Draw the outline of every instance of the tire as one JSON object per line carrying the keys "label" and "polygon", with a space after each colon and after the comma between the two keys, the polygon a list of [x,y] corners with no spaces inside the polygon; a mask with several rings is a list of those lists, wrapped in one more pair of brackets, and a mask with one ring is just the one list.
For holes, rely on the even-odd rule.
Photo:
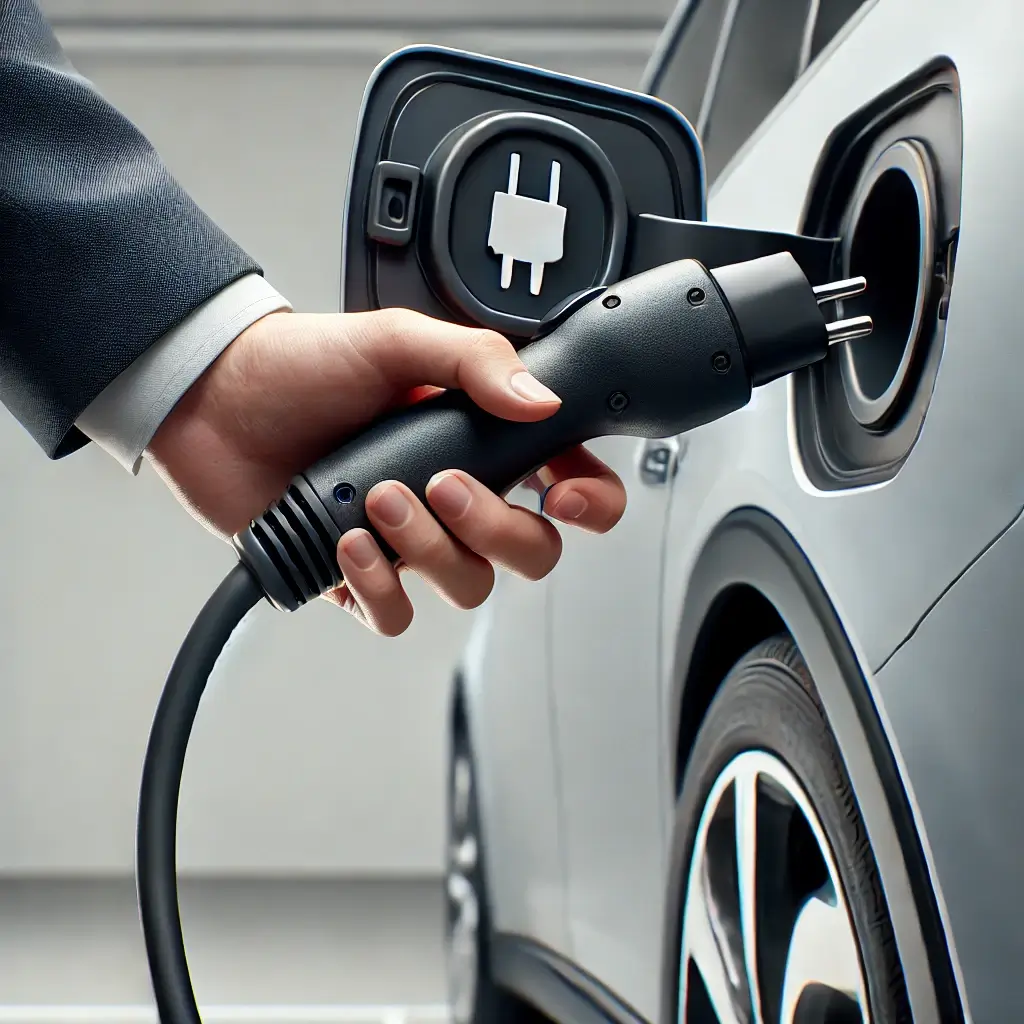
{"label": "tire", "polygon": [[[808,670],[795,643],[781,635],[756,646],[734,666],[710,706],[691,752],[677,806],[669,894],[671,908],[665,980],[671,1019],[690,1024],[730,1020],[822,1024],[902,1024],[911,1020],[902,971],[877,867],[841,757]],[[750,1012],[756,1003],[762,1008],[760,1018]]]}
{"label": "tire", "polygon": [[495,984],[491,971],[490,956],[491,919],[487,899],[486,879],[475,778],[475,766],[465,729],[458,725],[452,735],[448,783],[446,897],[445,946],[449,1002],[452,1024],[541,1024],[547,1020],[531,1007]]}

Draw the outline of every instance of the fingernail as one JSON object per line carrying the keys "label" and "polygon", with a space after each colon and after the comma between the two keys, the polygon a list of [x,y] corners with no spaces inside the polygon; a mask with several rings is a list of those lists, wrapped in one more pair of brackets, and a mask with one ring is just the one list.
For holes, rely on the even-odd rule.
{"label": "fingernail", "polygon": [[511,378],[510,385],[513,391],[521,397],[531,402],[544,403],[560,402],[558,396],[529,373],[525,371],[519,371]]}
{"label": "fingernail", "polygon": [[465,514],[472,500],[472,495],[469,489],[456,475],[446,474],[438,477],[428,485],[427,496],[430,503],[441,515],[450,518],[458,518]]}
{"label": "fingernail", "polygon": [[575,491],[569,491],[556,501],[550,510],[551,514],[560,519],[569,521],[578,519],[585,511],[588,506],[588,501],[583,495]]}
{"label": "fingernail", "polygon": [[341,544],[345,554],[358,569],[365,571],[373,567],[381,556],[378,547],[370,535],[365,532],[355,532],[349,536],[343,537]]}
{"label": "fingernail", "polygon": [[411,517],[413,512],[412,506],[398,485],[390,484],[373,497],[372,509],[385,525],[397,529],[405,525]]}

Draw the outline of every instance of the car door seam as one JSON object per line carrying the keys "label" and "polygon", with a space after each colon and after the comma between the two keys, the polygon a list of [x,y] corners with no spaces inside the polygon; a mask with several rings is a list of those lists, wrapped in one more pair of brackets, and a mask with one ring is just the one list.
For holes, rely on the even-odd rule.
{"label": "car door seam", "polygon": [[908,632],[873,671],[877,674],[881,672],[901,649],[911,640],[932,612],[946,596],[969,571],[976,564],[1024,517],[1024,506],[1022,506],[1010,521],[991,538],[957,575],[950,580],[914,623]]}

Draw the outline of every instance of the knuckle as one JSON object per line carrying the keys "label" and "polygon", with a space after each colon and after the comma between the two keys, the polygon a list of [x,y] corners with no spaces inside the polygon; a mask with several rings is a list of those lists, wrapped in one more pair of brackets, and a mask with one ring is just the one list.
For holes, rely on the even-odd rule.
{"label": "knuckle", "polygon": [[402,345],[409,343],[422,328],[423,315],[413,310],[402,307],[394,307],[379,311],[379,317],[378,324],[382,333]]}
{"label": "knuckle", "polygon": [[468,330],[467,346],[472,349],[485,352],[499,349],[503,351],[509,347],[509,343],[503,336],[492,330],[485,328],[475,327]]}
{"label": "knuckle", "polygon": [[453,548],[451,540],[439,527],[432,523],[429,534],[424,537],[420,545],[418,555],[426,563],[433,565],[445,562],[450,556]]}
{"label": "knuckle", "polygon": [[358,584],[353,588],[358,592],[357,596],[369,601],[382,604],[394,599],[401,588],[397,578],[385,571],[378,572],[372,570],[358,580]]}
{"label": "knuckle", "polygon": [[435,568],[444,564],[449,558],[453,544],[447,536],[435,523],[431,522],[430,527],[417,536],[409,538],[402,546],[401,554],[404,562],[412,568]]}
{"label": "knuckle", "polygon": [[514,526],[510,526],[504,516],[492,517],[478,516],[459,523],[457,534],[460,540],[475,553],[486,559],[491,560],[510,550],[514,550],[522,542]]}
{"label": "knuckle", "polygon": [[417,324],[423,316],[419,312],[405,307],[396,306],[379,311],[386,324],[394,330],[404,332]]}
{"label": "knuckle", "polygon": [[463,360],[469,365],[478,366],[491,362],[497,358],[506,357],[510,355],[514,356],[514,350],[510,344],[505,338],[493,331],[483,328],[473,328],[468,331],[465,339]]}

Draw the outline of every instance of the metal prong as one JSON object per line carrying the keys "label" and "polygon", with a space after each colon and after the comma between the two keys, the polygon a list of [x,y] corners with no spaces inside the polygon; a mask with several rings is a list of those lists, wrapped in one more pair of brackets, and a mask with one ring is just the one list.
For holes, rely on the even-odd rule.
{"label": "metal prong", "polygon": [[812,288],[818,304],[850,298],[866,291],[867,286],[866,277],[860,276],[834,282]]}
{"label": "metal prong", "polygon": [[869,335],[873,329],[873,322],[871,317],[865,315],[828,323],[826,327],[830,347],[835,344],[842,343]]}

